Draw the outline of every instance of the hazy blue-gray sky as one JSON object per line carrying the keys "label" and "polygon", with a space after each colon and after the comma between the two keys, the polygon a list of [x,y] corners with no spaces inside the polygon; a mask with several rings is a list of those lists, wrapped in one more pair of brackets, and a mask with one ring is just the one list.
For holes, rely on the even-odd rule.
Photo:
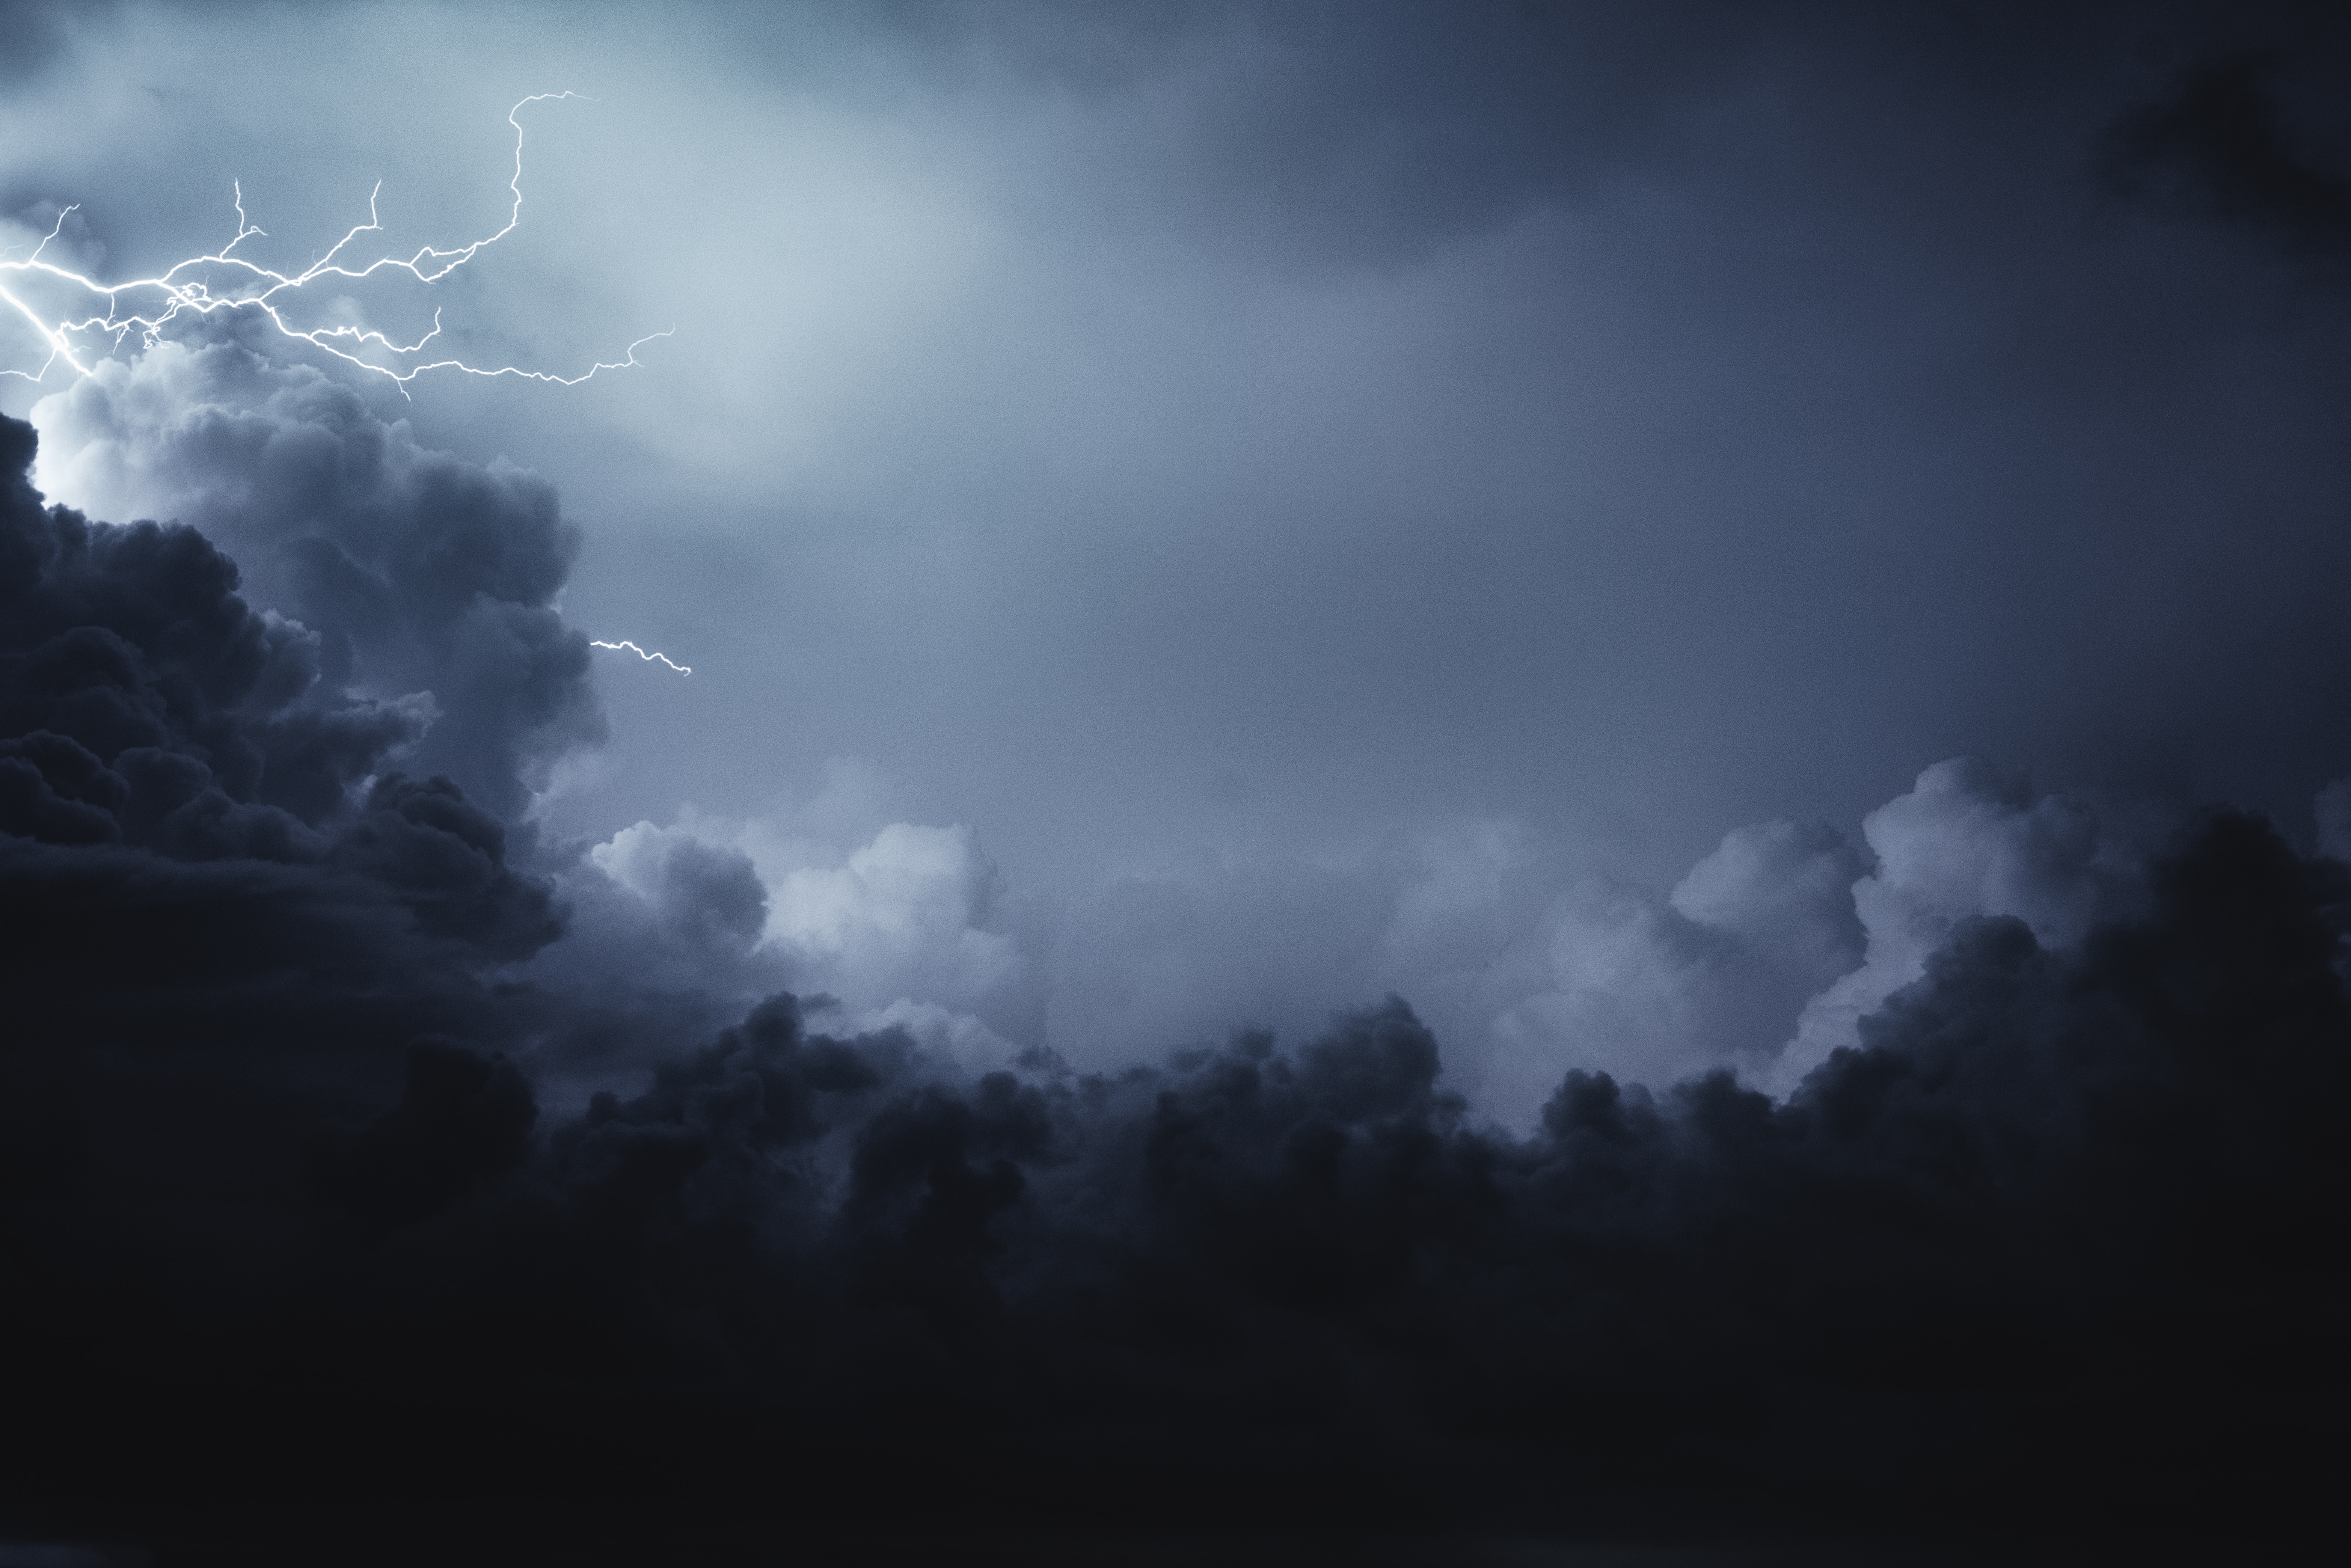
{"label": "hazy blue-gray sky", "polygon": [[[273,261],[308,262],[380,198],[392,241],[449,243],[502,221],[510,103],[534,91],[590,97],[530,107],[522,226],[437,291],[355,300],[371,325],[430,319],[469,355],[569,373],[653,330],[641,368],[570,389],[425,376],[413,399],[351,382],[424,446],[536,471],[585,538],[560,608],[590,637],[634,639],[694,666],[687,679],[620,655],[597,671],[610,730],[538,777],[541,826],[616,876],[684,838],[747,852],[768,893],[773,951],[791,984],[1092,1062],[1401,990],[1437,1024],[1457,1082],[1520,1121],[1573,1063],[1670,1071],[1723,1057],[1764,1072],[1810,998],[1902,944],[1844,891],[1941,802],[1990,833],[2095,807],[2036,793],[2255,805],[2306,835],[2312,794],[2351,765],[2345,402],[2351,355],[2341,103],[2316,24],[2152,8],[1479,7],[1026,5],[961,7],[122,6],[26,21],[0,108],[0,205],[20,246],[78,202],[59,243],[98,271],[141,272],[234,234],[233,179]],[[169,399],[219,397],[150,355],[104,394],[6,382],[0,404],[43,427],[43,484],[98,516],[204,514]],[[1979,866],[1937,909],[2025,914],[2030,899]],[[1920,769],[1961,754],[2031,770],[2032,785],[1971,773],[1910,793]],[[1802,894],[1761,957],[1723,934]]]}

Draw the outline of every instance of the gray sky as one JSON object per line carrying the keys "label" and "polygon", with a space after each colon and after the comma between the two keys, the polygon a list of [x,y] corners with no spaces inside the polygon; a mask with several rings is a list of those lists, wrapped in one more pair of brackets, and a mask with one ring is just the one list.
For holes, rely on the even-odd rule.
{"label": "gray sky", "polygon": [[[1760,1071],[1841,974],[1865,1002],[1916,959],[1917,910],[2022,913],[2056,931],[2128,890],[1916,893],[1889,844],[2068,842],[2060,820],[2136,832],[2116,800],[2238,800],[2306,835],[2312,794],[2351,766],[2345,420],[2351,340],[2337,38],[2133,7],[1985,9],[1897,24],[1875,8],[1025,7],[125,7],[35,23],[0,89],[0,205],[19,245],[79,202],[59,242],[103,273],[141,272],[233,235],[232,180],[277,264],[304,264],[359,219],[376,180],[391,244],[471,238],[503,222],[510,103],[535,91],[590,96],[528,109],[522,226],[436,291],[357,298],[370,324],[444,323],[468,356],[569,373],[664,328],[636,370],[569,389],[429,376],[370,405],[474,465],[506,457],[552,483],[585,541],[560,604],[572,626],[668,652],[690,679],[620,656],[598,669],[610,737],[555,762],[538,820],[617,879],[675,834],[745,850],[767,887],[779,974],[867,1011],[925,1009],[1089,1062],[1402,991],[1437,1024],[1452,1071],[1495,1113],[1522,1118],[1567,1064],[1673,1071],[1721,1056]],[[42,424],[49,488],[105,516],[164,507],[171,486],[71,465],[88,420],[5,382],[0,406]],[[1919,770],[1960,754],[2031,770],[2031,786],[1971,773],[1913,792]],[[1733,911],[1798,908],[1757,946]],[[1759,1043],[1727,1021],[1752,998],[1775,1021]],[[1886,898],[1839,904],[1872,867]]]}

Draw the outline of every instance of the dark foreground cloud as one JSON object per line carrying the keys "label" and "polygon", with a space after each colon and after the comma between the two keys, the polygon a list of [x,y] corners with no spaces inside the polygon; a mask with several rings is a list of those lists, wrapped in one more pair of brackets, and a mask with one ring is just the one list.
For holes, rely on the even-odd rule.
{"label": "dark foreground cloud", "polygon": [[590,647],[553,608],[578,548],[578,532],[561,517],[553,486],[503,461],[482,465],[419,445],[406,423],[381,420],[356,392],[314,371],[278,366],[236,342],[162,346],[130,361],[110,361],[43,409],[55,444],[70,456],[75,491],[119,505],[134,497],[158,515],[189,523],[233,551],[262,599],[319,630],[316,656],[328,681],[388,695],[430,691],[435,721],[414,738],[413,767],[451,776],[479,803],[510,821],[520,812],[554,756],[603,736],[603,720],[589,683]]}
{"label": "dark foreground cloud", "polygon": [[[1784,1101],[1717,1073],[1658,1090],[1571,1072],[1523,1139],[1479,1124],[1440,1082],[1440,1043],[1399,998],[1345,1016],[1294,1051],[1256,1035],[1118,1073],[1076,1074],[1045,1051],[973,1078],[893,1030],[835,1038],[778,994],[715,1035],[615,976],[569,993],[517,967],[562,929],[555,896],[457,784],[396,772],[425,715],[321,678],[320,632],[246,605],[229,559],[188,528],[99,525],[32,493],[26,427],[8,423],[0,601],[0,902],[10,913],[0,1067],[0,1331],[6,1338],[0,1505],[12,1530],[152,1542],[167,1561],[565,1554],[637,1539],[705,1560],[865,1549],[906,1532],[1077,1552],[1244,1531],[1391,1531],[1437,1542],[1499,1537],[2120,1542],[2185,1531],[2233,1538],[2294,1531],[2320,1511],[2343,1379],[2326,1281],[2344,1237],[2344,868],[2298,855],[2259,819],[2210,815],[2150,863],[2137,914],[2053,947],[2015,919],[1967,924]],[[651,1080],[562,1112],[524,1069],[548,1041],[623,1029]],[[757,926],[757,883],[707,855],[670,869],[670,923],[721,946]]]}
{"label": "dark foreground cloud", "polygon": [[[9,477],[0,543],[0,843],[16,915],[9,961],[46,984],[25,999],[38,1030],[79,1027],[85,992],[117,991],[125,1027],[200,1026],[189,1009],[235,1007],[243,988],[371,990],[380,967],[433,969],[443,946],[487,961],[535,952],[558,930],[547,890],[506,867],[506,830],[444,779],[412,779],[386,764],[418,743],[434,714],[429,693],[383,702],[355,697],[320,675],[320,637],[306,626],[245,603],[235,564],[188,526],[93,524],[68,507],[43,508],[25,476],[34,452],[30,427],[11,420],[0,431]],[[158,996],[151,1013],[119,979],[133,970],[196,989]],[[367,977],[306,967],[340,953],[370,954]]]}

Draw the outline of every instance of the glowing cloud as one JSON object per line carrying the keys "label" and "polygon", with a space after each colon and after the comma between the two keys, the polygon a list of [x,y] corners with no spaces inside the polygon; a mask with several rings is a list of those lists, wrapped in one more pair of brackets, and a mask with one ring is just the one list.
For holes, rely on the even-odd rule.
{"label": "glowing cloud", "polygon": [[[423,246],[407,258],[383,256],[361,265],[340,259],[361,235],[381,232],[376,203],[381,182],[370,193],[370,220],[350,229],[324,256],[298,274],[286,275],[233,254],[243,241],[266,233],[248,221],[242,204],[241,184],[233,186],[238,225],[236,235],[218,251],[181,260],[159,276],[108,284],[42,258],[74,207],[67,207],[32,255],[20,260],[0,254],[0,302],[23,318],[48,347],[48,356],[37,372],[5,368],[0,373],[40,382],[59,361],[82,376],[90,373],[84,341],[101,339],[110,352],[137,332],[141,347],[153,347],[176,317],[249,310],[265,315],[278,331],[402,386],[427,371],[451,370],[483,377],[512,377],[576,386],[602,371],[634,367],[636,349],[674,329],[648,334],[630,342],[622,361],[597,362],[581,374],[569,377],[509,366],[478,367],[453,358],[392,366],[361,356],[371,351],[401,360],[420,354],[442,329],[437,308],[433,329],[413,344],[395,343],[382,332],[354,326],[300,328],[287,319],[280,300],[323,278],[359,280],[391,272],[405,272],[422,284],[434,285],[517,227],[520,220],[523,131],[517,114],[530,103],[583,96],[567,91],[526,97],[510,108],[507,120],[517,131],[509,220],[496,232],[453,249]],[[26,284],[45,282],[105,302],[102,313],[47,316],[25,296]],[[224,269],[232,280],[214,292]]]}

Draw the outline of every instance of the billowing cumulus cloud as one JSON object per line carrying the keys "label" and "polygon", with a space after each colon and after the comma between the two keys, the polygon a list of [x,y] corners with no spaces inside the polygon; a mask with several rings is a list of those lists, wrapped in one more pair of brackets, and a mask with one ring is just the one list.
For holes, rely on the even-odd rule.
{"label": "billowing cumulus cloud", "polygon": [[1794,1043],[1771,1081],[1789,1085],[1834,1049],[1853,1042],[1857,1020],[1917,977],[1962,923],[1991,915],[2022,920],[2043,943],[2075,943],[2095,924],[2132,915],[2140,901],[2148,851],[2168,825],[2160,812],[2109,807],[2104,812],[2087,801],[2036,793],[2024,774],[1962,758],[1928,768],[1910,791],[1866,817],[1863,832],[1876,863],[1851,890],[1853,911],[1866,936],[1865,959],[1806,1003]]}
{"label": "billowing cumulus cloud", "polygon": [[[1891,1530],[1955,1506],[1993,1534],[2062,1517],[2198,1529],[2301,1496],[2333,1412],[2314,1239],[2339,1229],[2346,999],[2337,969],[2346,874],[2238,815],[2204,817],[2135,858],[2085,810],[1977,765],[1939,766],[1869,822],[1875,869],[1826,830],[1780,824],[1734,832],[1662,901],[1579,893],[1544,917],[1543,998],[1583,998],[1578,1027],[1684,1030],[1753,1056],[1819,977],[1894,941],[1917,969],[1857,1019],[1855,1037],[1776,1102],[1716,1070],[1667,1087],[1567,1071],[1524,1136],[1479,1127],[1445,1083],[1443,1044],[1402,999],[1344,1013],[1294,1047],[1255,1033],[1121,1071],[1081,1073],[1040,1051],[977,1074],[905,1024],[834,1033],[782,994],[699,1036],[640,998],[637,1082],[550,1113],[523,1066],[538,1040],[593,1027],[604,999],[497,980],[558,937],[547,886],[503,866],[500,829],[448,781],[356,780],[308,818],[260,800],[268,766],[210,777],[232,839],[164,831],[139,807],[159,758],[230,758],[318,684],[271,674],[308,633],[245,607],[232,566],[198,534],[44,510],[20,483],[8,513],[9,774],[34,806],[0,840],[11,903],[49,916],[37,963],[11,965],[8,1332],[45,1353],[14,1377],[8,1475],[63,1511],[156,1531],[193,1496],[252,1500],[315,1495],[454,1500],[481,1464],[589,1522],[622,1500],[689,1507],[730,1533],[770,1531],[778,1486],[799,1531],[874,1527],[858,1478],[877,1462],[934,1474],[890,1526],[1021,1531],[1048,1497],[1065,1521],[1121,1528],[1170,1472],[1202,1487],[1195,1523],[1310,1523],[1343,1500],[1364,1525],[1634,1530],[1670,1509],[1727,1525]],[[746,959],[765,939],[835,961],[878,931],[877,996],[904,982],[908,934],[971,931],[986,877],[967,834],[899,827],[796,884],[780,919],[749,855],[674,830],[630,829],[586,859],[656,942]],[[212,1403],[231,1397],[262,1437],[228,1458],[195,1441]],[[932,981],[950,990],[974,976],[956,939]]]}
{"label": "billowing cumulus cloud", "polygon": [[[2022,770],[1957,758],[1924,769],[1911,789],[1867,815],[1857,844],[1825,823],[1766,822],[1735,830],[1664,893],[1626,880],[1569,875],[1523,826],[1475,822],[1340,864],[1231,863],[1215,855],[1123,875],[1058,904],[1013,898],[969,831],[895,822],[850,841],[800,831],[796,811],[732,822],[690,813],[669,828],[641,822],[589,851],[588,861],[673,930],[717,915],[663,913],[723,866],[731,932],[705,928],[694,944],[708,963],[747,947],[772,983],[826,996],[868,1025],[898,1024],[969,1061],[1005,1064],[1022,1048],[1041,1047],[1082,1070],[1109,1071],[1178,1045],[1214,1046],[1240,1026],[1300,1039],[1352,998],[1389,990],[1411,996],[1447,1033],[1449,1083],[1479,1114],[1525,1132],[1569,1070],[1662,1082],[1724,1068],[1783,1095],[1837,1049],[1858,1044],[1860,1021],[1917,979],[1963,925],[1990,916],[2017,919],[2053,947],[2142,910],[2150,860],[2179,821],[2170,808],[2040,792]],[[2323,843],[2339,835],[2339,788],[2318,801]]]}
{"label": "billowing cumulus cloud", "polygon": [[903,1028],[958,1061],[1003,1066],[1017,1051],[989,1020],[1020,1033],[1030,1014],[1036,967],[1002,919],[1000,876],[969,829],[892,822],[845,850],[789,831],[807,811],[732,823],[693,815],[667,829],[642,821],[588,849],[586,867],[566,883],[596,900],[585,879],[596,875],[628,891],[672,943],[684,943],[688,967],[716,967],[731,953],[740,953],[774,984],[787,984],[873,1028]]}
{"label": "billowing cumulus cloud", "polygon": [[883,999],[914,987],[938,1000],[974,1002],[1016,977],[1020,961],[1008,936],[985,929],[997,876],[968,830],[896,823],[886,827],[836,868],[801,867],[788,873],[777,893],[770,925],[775,936],[846,995],[861,1001]]}
{"label": "billowing cumulus cloud", "polygon": [[[2021,1529],[2051,1508],[2204,1527],[2252,1498],[2290,1506],[2331,1407],[2312,1273],[2341,1217],[2335,1139],[2351,1019],[2337,967],[2345,872],[2233,814],[2161,831],[1970,761],[1938,765],[1865,823],[1867,855],[1829,828],[1775,822],[1733,831],[1663,897],[1586,880],[1524,912],[1524,835],[1497,826],[1283,888],[1202,878],[1108,889],[1051,956],[1094,1012],[1232,985],[1236,954],[1287,921],[1320,936],[1343,980],[1406,958],[1468,983],[1509,1071],[1549,1076],[1515,1132],[1477,1116],[1447,1079],[1445,1043],[1400,997],[1286,1040],[1250,1031],[1119,1066],[1007,1038],[974,1015],[1032,976],[992,867],[967,830],[892,823],[825,853],[789,823],[638,825],[539,871],[509,863],[507,829],[453,779],[401,771],[439,721],[440,694],[364,698],[366,642],[338,669],[320,649],[363,597],[299,600],[329,630],[249,607],[231,559],[185,524],[115,527],[44,505],[25,479],[32,433],[9,423],[0,865],[10,906],[42,916],[10,949],[5,1239],[10,1339],[47,1348],[15,1381],[8,1484],[71,1515],[166,1533],[173,1498],[319,1488],[323,1452],[369,1496],[446,1498],[474,1465],[585,1509],[684,1498],[730,1531],[766,1529],[736,1480],[779,1459],[810,1528],[852,1523],[869,1465],[944,1467],[896,1524],[1029,1529],[1042,1502],[1123,1529],[1170,1466],[1211,1490],[1202,1521],[1306,1522],[1346,1497],[1368,1523],[1618,1531],[1685,1509],[1727,1524],[1888,1528],[1966,1499],[1977,1529]],[[228,1468],[193,1443],[208,1403],[231,1396],[273,1436]],[[404,503],[377,517],[372,559],[417,560],[443,520]],[[501,706],[511,741],[465,754],[509,760],[548,745],[536,710]],[[465,613],[507,614],[474,567],[446,591]],[[115,1502],[125,1465],[155,1513]],[[1787,1072],[1777,1100],[1740,1081]]]}
{"label": "billowing cumulus cloud", "polygon": [[[84,865],[105,885],[137,886],[167,905],[184,895],[192,917],[204,898],[250,874],[267,886],[297,887],[308,877],[354,899],[406,910],[416,935],[516,956],[537,950],[558,930],[545,889],[505,866],[506,829],[445,779],[415,779],[392,766],[413,757],[439,714],[429,692],[371,701],[322,676],[321,636],[298,622],[247,606],[235,563],[186,524],[110,527],[66,507],[45,507],[26,476],[36,446],[32,430],[13,420],[0,426],[0,459],[10,466],[0,559],[7,570],[0,684],[5,831],[25,873],[72,882]],[[32,929],[22,936],[66,955],[85,933]],[[68,847],[104,852],[97,860],[55,854]],[[78,962],[121,949],[107,941]],[[92,915],[111,894],[94,890]]]}
{"label": "billowing cumulus cloud", "polygon": [[1495,1065],[1489,1096],[1500,1105],[1527,1106],[1566,1068],[1671,1076],[1724,1065],[1755,1071],[1774,1065],[1808,1000],[1860,963],[1863,936],[1853,900],[1861,859],[1834,829],[1780,822],[1737,830],[1661,900],[1635,889],[1586,884],[1562,896],[1488,990],[1495,1005]]}
{"label": "billowing cumulus cloud", "polygon": [[415,754],[416,766],[452,777],[491,810],[514,818],[565,748],[601,737],[604,724],[589,683],[587,637],[564,626],[553,606],[578,546],[577,531],[562,520],[552,486],[501,462],[481,465],[419,446],[405,422],[386,423],[353,391],[315,371],[277,367],[232,341],[189,348],[172,342],[129,361],[114,361],[38,407],[46,444],[62,458],[41,480],[110,515],[164,517],[200,528],[236,556],[258,597],[320,631],[319,657],[326,678],[372,692],[430,691],[437,716]]}
{"label": "billowing cumulus cloud", "polygon": [[707,845],[692,836],[640,823],[590,851],[592,862],[610,878],[645,901],[656,920],[681,942],[706,948],[749,948],[765,935],[768,899],[749,858],[740,852]]}

